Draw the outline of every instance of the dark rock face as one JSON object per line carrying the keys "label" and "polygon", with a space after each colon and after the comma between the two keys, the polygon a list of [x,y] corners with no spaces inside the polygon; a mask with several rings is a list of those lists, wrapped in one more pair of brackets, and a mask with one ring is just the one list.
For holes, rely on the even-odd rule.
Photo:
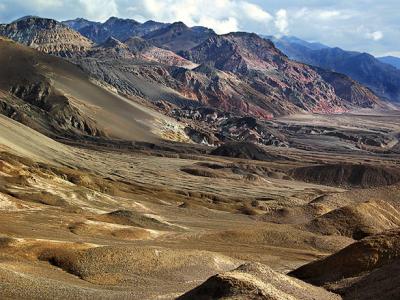
{"label": "dark rock face", "polygon": [[379,96],[396,102],[400,101],[400,70],[366,53],[355,52],[351,51],[346,51],[339,48],[333,48],[325,47],[317,49],[311,47],[307,44],[300,44],[297,42],[289,41],[275,40],[277,47],[292,59],[296,60],[325,69],[345,74],[355,80],[368,87]]}
{"label": "dark rock face", "polygon": [[90,41],[72,29],[54,20],[35,17],[27,17],[7,25],[0,25],[0,35],[8,38],[36,49],[42,52],[59,56],[68,57],[79,55],[89,49],[92,45],[91,41]]}
{"label": "dark rock face", "polygon": [[352,165],[345,164],[341,165],[323,165],[298,168],[293,170],[291,175],[296,179],[325,185],[344,186],[348,186],[369,187],[390,185],[400,181],[400,170],[394,168],[384,167],[379,167],[364,165]]}
{"label": "dark rock face", "polygon": [[282,159],[279,156],[268,153],[266,150],[259,146],[249,142],[228,142],[214,150],[210,153],[211,155],[231,157],[238,158],[256,160],[268,161],[272,161]]}
{"label": "dark rock face", "polygon": [[163,48],[177,52],[177,51],[186,50],[190,49],[200,44],[206,40],[211,36],[215,35],[213,30],[202,27],[197,27],[191,28],[187,27],[183,22],[177,22],[167,26],[151,32],[142,37],[147,40],[155,46]]}
{"label": "dark rock face", "polygon": [[102,130],[98,130],[94,121],[86,117],[73,105],[69,99],[54,87],[51,80],[42,74],[40,70],[36,69],[34,66],[36,59],[35,54],[44,55],[32,50],[30,54],[27,54],[22,47],[8,41],[0,40],[0,63],[2,67],[0,71],[0,112],[47,135],[53,135],[74,136],[78,135],[99,136],[103,135]]}
{"label": "dark rock face", "polygon": [[62,95],[58,95],[50,86],[42,82],[37,84],[10,87],[10,95],[0,93],[0,113],[5,115],[46,135],[51,136],[57,135],[64,136],[88,135],[89,136],[104,136],[103,132],[97,129],[94,121],[87,118],[82,115],[79,110],[72,106],[68,99]]}

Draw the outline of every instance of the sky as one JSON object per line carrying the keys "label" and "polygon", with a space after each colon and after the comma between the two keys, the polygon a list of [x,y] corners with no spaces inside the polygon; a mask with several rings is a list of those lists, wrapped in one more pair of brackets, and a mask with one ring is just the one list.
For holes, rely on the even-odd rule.
{"label": "sky", "polygon": [[308,41],[315,41],[349,50],[368,52],[377,56],[389,55],[400,56],[400,0],[270,0],[120,0],[0,0],[0,23],[8,23],[20,17],[27,15],[33,15],[63,20],[81,17],[97,21],[104,21],[111,16],[134,19],[138,21],[154,20],[164,22],[182,21],[190,26],[201,25],[211,28],[220,34],[235,31],[246,31],[260,34],[280,36],[285,35],[295,36]]}

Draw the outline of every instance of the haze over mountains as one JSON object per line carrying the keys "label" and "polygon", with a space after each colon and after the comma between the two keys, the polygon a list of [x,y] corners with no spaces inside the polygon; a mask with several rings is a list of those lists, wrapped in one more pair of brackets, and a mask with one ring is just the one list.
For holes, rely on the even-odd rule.
{"label": "haze over mountains", "polygon": [[277,47],[292,59],[322,68],[342,73],[347,75],[373,90],[377,95],[395,102],[400,101],[400,71],[398,68],[398,58],[376,58],[369,54],[350,51],[346,51],[337,47],[332,48],[318,43],[309,43],[295,38],[285,37],[278,39],[271,37]]}
{"label": "haze over mountains", "polygon": [[27,16],[0,27],[0,299],[252,299],[285,300],[318,299],[353,300],[398,298],[400,282],[400,113],[397,108],[397,70],[367,54],[354,53],[290,37],[271,40],[253,33],[236,32],[220,35],[205,27],[190,27],[182,23],[139,22],[113,17],[102,23],[80,18],[63,22],[39,17]]}

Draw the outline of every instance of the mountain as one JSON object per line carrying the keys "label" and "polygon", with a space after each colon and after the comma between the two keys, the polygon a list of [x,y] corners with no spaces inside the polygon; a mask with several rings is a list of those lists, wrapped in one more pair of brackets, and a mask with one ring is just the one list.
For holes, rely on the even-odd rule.
{"label": "mountain", "polygon": [[293,36],[283,36],[279,38],[277,38],[273,36],[261,36],[268,39],[272,41],[277,47],[278,48],[280,48],[284,46],[289,47],[292,45],[296,45],[301,46],[308,48],[312,50],[319,50],[327,48],[329,48],[329,46],[327,46],[321,43],[315,42],[309,42]]}
{"label": "mountain", "polygon": [[43,52],[50,54],[66,57],[77,55],[87,50],[92,46],[92,42],[77,32],[66,26],[54,20],[36,17],[27,17],[5,25],[0,25],[0,35],[29,46]]}
{"label": "mountain", "polygon": [[[271,42],[261,38],[255,34],[243,33],[231,33],[226,35],[210,37],[207,41],[188,51],[179,53],[184,57],[194,62],[211,67],[223,72],[227,72],[228,76],[235,76],[249,87],[238,88],[241,83],[231,84],[233,88],[253,94],[246,102],[242,102],[242,105],[250,107],[254,105],[276,115],[302,110],[307,111],[330,113],[347,110],[353,103],[353,99],[342,92],[343,99],[338,97],[333,87],[324,80],[322,76],[312,68],[306,65],[292,61],[274,46]],[[371,107],[380,102],[371,92],[371,98],[363,98]],[[263,97],[253,97],[258,94]]]}
{"label": "mountain", "polygon": [[395,102],[400,102],[400,71],[394,67],[385,63],[371,55],[367,53],[363,53],[351,51],[346,51],[337,47],[333,48],[325,47],[317,49],[306,42],[300,43],[291,39],[284,38],[278,39],[274,38],[273,40],[276,46],[290,58],[301,62],[347,75],[348,76],[366,86],[379,96]]}
{"label": "mountain", "polygon": [[168,118],[149,110],[134,102],[134,98],[128,100],[97,85],[78,67],[64,59],[45,54],[11,41],[0,38],[0,63],[2,67],[0,71],[0,112],[5,115],[33,128],[49,136],[70,136],[77,138],[86,136],[107,137],[121,139],[152,141],[157,139],[155,132],[162,132],[154,119],[163,120],[167,123],[174,122]]}
{"label": "mountain", "polygon": [[191,28],[187,26],[181,22],[177,22],[167,26],[151,32],[142,37],[147,40],[156,46],[174,51],[175,52],[190,49],[200,44],[206,40],[211,36],[214,36],[215,34],[213,30],[203,27],[195,27]]}
{"label": "mountain", "polygon": [[313,69],[327,82],[334,88],[336,95],[349,102],[353,105],[358,107],[365,108],[375,108],[379,107],[383,108],[387,108],[387,104],[385,103],[368,88],[362,85],[358,82],[343,74],[339,73],[316,67]]}
{"label": "mountain", "polygon": [[114,59],[118,60],[119,59],[134,59],[135,57],[134,53],[132,53],[127,45],[116,39],[112,37],[108,37],[104,42],[100,44],[95,46],[86,52],[83,56],[86,57],[96,58],[97,60]]}
{"label": "mountain", "polygon": [[62,21],[61,23],[79,32],[82,28],[93,25],[98,25],[102,24],[100,22],[96,22],[90,21],[86,19],[82,18],[75,18],[77,19]]}
{"label": "mountain", "polygon": [[139,24],[137,21],[128,19],[122,19],[111,17],[105,23],[99,24],[92,24],[88,26],[84,27],[79,30],[81,34],[98,44],[103,42],[110,37],[114,37],[120,40],[123,40],[128,38],[132,35],[133,31]]}
{"label": "mountain", "polygon": [[[166,101],[181,108],[204,106],[212,107],[241,115],[252,115],[265,119],[269,119],[276,116],[302,112],[334,113],[346,111],[354,107],[366,107],[370,108],[382,105],[381,101],[371,92],[349,78],[328,72],[323,72],[289,59],[270,42],[254,34],[244,33],[234,33],[221,36],[206,28],[200,27],[189,28],[181,22],[177,22],[140,37],[131,37],[123,41],[113,36],[109,36],[97,46],[90,45],[78,53],[68,52],[70,59],[92,77],[126,95],[143,98],[152,102]],[[8,29],[8,36],[16,38],[26,31],[31,33],[30,26],[36,29],[36,34],[46,36],[54,40],[51,28],[60,28],[81,39],[88,40],[72,29],[54,20],[33,18],[35,22],[31,23],[32,17],[17,22],[25,25]],[[132,33],[133,28],[144,25],[157,27],[160,23],[148,22],[141,24],[135,21],[115,18],[111,18],[103,24],[94,23],[86,26],[87,21],[83,19],[74,20],[71,24],[82,29],[94,26],[99,26],[107,30],[108,35],[112,34],[126,36]],[[65,46],[64,38],[57,38],[60,48]],[[45,45],[37,44],[37,49],[46,51]],[[37,27],[37,23],[48,25],[42,29]],[[64,52],[53,52],[57,55],[65,55]],[[177,51],[190,48],[190,50]]]}
{"label": "mountain", "polygon": [[153,21],[148,21],[144,23],[140,23],[134,20],[111,17],[105,23],[94,22],[79,18],[74,20],[64,21],[63,23],[77,31],[89,39],[98,44],[102,43],[110,37],[113,37],[123,41],[133,36],[138,36],[140,37],[152,31],[155,31],[168,25],[166,24]]}
{"label": "mountain", "polygon": [[182,67],[188,69],[192,69],[198,66],[198,65],[188,60],[169,50],[157,47],[154,46],[145,40],[139,37],[131,37],[123,43],[128,46],[128,47],[131,52],[137,55],[137,57],[146,61],[150,61],[157,62],[164,65]]}
{"label": "mountain", "polygon": [[378,57],[378,59],[382,62],[393,66],[398,69],[400,69],[400,58],[398,57],[390,56],[387,56],[383,57]]}

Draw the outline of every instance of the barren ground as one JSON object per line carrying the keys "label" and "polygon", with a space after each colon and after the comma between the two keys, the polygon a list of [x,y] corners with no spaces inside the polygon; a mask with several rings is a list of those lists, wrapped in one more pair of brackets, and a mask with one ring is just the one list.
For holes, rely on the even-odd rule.
{"label": "barren ground", "polygon": [[[274,161],[253,161],[205,155],[203,148],[187,145],[170,144],[170,150],[144,148],[140,150],[132,148],[101,146],[91,143],[78,147],[79,142],[67,141],[63,145],[0,115],[0,248],[0,291],[3,298],[92,298],[115,298],[169,299],[177,297],[199,285],[212,275],[232,270],[246,262],[262,263],[276,271],[286,273],[309,262],[336,252],[355,241],[353,236],[341,233],[344,229],[332,229],[327,233],[310,226],[316,218],[341,207],[376,200],[388,203],[396,210],[399,202],[398,186],[366,188],[343,186],[324,186],[317,183],[296,181],[290,175],[293,168],[323,164],[365,164],[380,167],[396,167],[400,161],[396,154],[380,154],[366,151],[350,152],[320,139],[312,145],[313,138],[306,141],[314,150],[267,148],[268,152],[288,158]],[[390,130],[396,139],[400,124],[394,117],[359,114],[355,116],[313,117],[312,122],[339,128],[350,127],[365,130]],[[310,117],[295,117],[278,120],[287,123],[310,124]],[[376,228],[386,229],[398,225],[393,219],[391,225],[378,223]],[[327,145],[333,150],[328,153],[324,150]],[[341,214],[333,214],[336,219]]]}

